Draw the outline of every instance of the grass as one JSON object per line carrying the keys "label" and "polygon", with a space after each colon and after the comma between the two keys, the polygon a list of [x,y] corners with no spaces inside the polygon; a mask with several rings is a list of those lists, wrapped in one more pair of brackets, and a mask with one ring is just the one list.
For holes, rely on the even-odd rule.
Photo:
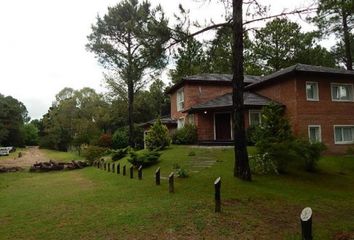
{"label": "grass", "polygon": [[[163,152],[160,164],[144,170],[142,181],[134,179],[92,168],[80,170],[49,173],[17,173],[0,175],[0,235],[2,239],[222,239],[300,239],[299,214],[306,205],[312,207],[314,214],[313,222],[315,239],[334,239],[336,234],[354,233],[354,157],[324,157],[319,163],[320,172],[313,174],[295,171],[287,175],[273,176],[254,176],[252,182],[244,182],[232,177],[233,155],[232,149],[205,149],[175,146]],[[153,176],[156,168],[161,166],[161,175],[166,178],[176,163],[189,172],[190,178],[175,180],[175,194],[169,194],[167,180],[163,178],[161,186],[155,186]],[[222,176],[222,213],[216,215],[213,211],[213,182],[218,176]],[[128,164],[126,158],[119,161],[121,165]],[[67,155],[52,152],[51,154]],[[190,156],[191,150],[195,153]]]}
{"label": "grass", "polygon": [[70,162],[74,160],[82,160],[85,158],[81,156],[80,156],[75,152],[70,152],[72,151],[66,152],[62,152],[53,150],[45,149],[41,149],[42,153],[48,158],[52,160],[57,161]]}

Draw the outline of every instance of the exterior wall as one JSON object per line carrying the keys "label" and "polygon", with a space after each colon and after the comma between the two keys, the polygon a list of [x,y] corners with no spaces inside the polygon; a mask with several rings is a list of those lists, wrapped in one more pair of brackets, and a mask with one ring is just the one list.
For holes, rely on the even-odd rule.
{"label": "exterior wall", "polygon": [[[232,92],[232,85],[225,85],[205,84],[197,84],[187,83],[183,86],[184,90],[184,110],[186,110],[193,106],[197,104],[203,103],[222,95]],[[186,117],[186,113],[178,112],[177,109],[177,90],[170,95],[171,103],[171,118],[178,119],[182,117]]]}
{"label": "exterior wall", "polygon": [[[298,114],[297,115],[298,124],[297,135],[301,136],[308,139],[308,125],[321,125],[321,133],[322,141],[328,148],[328,152],[333,153],[345,153],[349,146],[354,146],[353,144],[335,144],[334,135],[334,125],[354,125],[354,102],[338,102],[332,101],[331,90],[331,83],[345,83],[354,84],[354,80],[349,78],[329,77],[323,77],[299,76],[297,79],[297,100],[298,104],[297,109]],[[317,82],[319,91],[319,101],[306,101],[306,81]]]}

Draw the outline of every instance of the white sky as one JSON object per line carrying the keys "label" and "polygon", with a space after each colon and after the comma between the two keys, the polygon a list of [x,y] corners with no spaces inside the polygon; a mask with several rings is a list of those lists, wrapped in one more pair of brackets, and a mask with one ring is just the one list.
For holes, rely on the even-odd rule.
{"label": "white sky", "polygon": [[[25,103],[31,118],[39,118],[48,110],[56,94],[64,87],[70,87],[77,89],[84,87],[91,87],[100,92],[105,92],[102,80],[103,69],[97,62],[93,54],[86,51],[85,46],[87,42],[86,36],[91,33],[91,26],[95,21],[97,14],[103,15],[108,7],[116,4],[120,0],[1,0],[0,5],[0,93],[4,95],[10,95]],[[154,4],[161,4],[168,17],[173,20],[173,13],[178,12],[178,4],[181,3],[187,9],[191,9],[191,17],[202,22],[212,19],[216,22],[221,22],[224,11],[222,4],[206,4],[201,0],[150,0]],[[265,4],[270,5],[272,12],[281,12],[285,8],[290,9],[306,5],[310,0],[287,1],[283,0],[259,0]],[[311,26],[298,19],[304,30],[311,30]]]}

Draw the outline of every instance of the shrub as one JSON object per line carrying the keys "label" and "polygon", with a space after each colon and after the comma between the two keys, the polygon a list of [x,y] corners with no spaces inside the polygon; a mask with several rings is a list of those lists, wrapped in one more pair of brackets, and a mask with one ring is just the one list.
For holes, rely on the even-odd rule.
{"label": "shrub", "polygon": [[266,153],[264,154],[258,154],[251,156],[250,157],[250,165],[251,169],[254,173],[267,175],[268,174],[279,174],[278,170],[277,165],[271,157]]}
{"label": "shrub", "polygon": [[322,143],[318,142],[314,143],[311,143],[307,141],[301,140],[295,140],[293,146],[297,154],[298,158],[302,160],[302,164],[306,171],[312,172],[316,171],[317,163],[320,159],[321,155],[324,150],[326,150],[326,146]]}
{"label": "shrub", "polygon": [[96,160],[97,160],[101,157],[105,155],[107,149],[105,148],[100,147],[96,146],[90,146],[86,148],[83,153],[83,156],[91,163]]}
{"label": "shrub", "polygon": [[195,125],[190,124],[186,124],[183,128],[176,130],[172,137],[172,142],[175,144],[193,144],[197,142],[197,129]]}
{"label": "shrub", "polygon": [[165,148],[169,146],[171,141],[168,130],[166,126],[162,124],[160,118],[158,118],[146,135],[145,141],[146,147],[150,150],[160,150]]}
{"label": "shrub", "polygon": [[118,128],[114,133],[112,139],[112,145],[114,149],[118,149],[125,148],[129,145],[129,141],[127,128]]}
{"label": "shrub", "polygon": [[145,151],[141,153],[138,153],[134,151],[130,151],[130,156],[128,160],[133,166],[138,167],[142,166],[144,168],[151,166],[159,162],[160,153],[156,151]]}
{"label": "shrub", "polygon": [[185,178],[189,177],[189,175],[187,171],[188,170],[182,169],[184,168],[179,168],[176,173],[179,178]]}
{"label": "shrub", "polygon": [[196,156],[196,153],[194,151],[190,151],[188,154],[188,156]]}
{"label": "shrub", "polygon": [[109,134],[103,134],[99,137],[97,145],[101,147],[110,148],[112,147],[112,136]]}
{"label": "shrub", "polygon": [[119,149],[113,152],[112,157],[112,161],[117,161],[121,159],[127,155],[128,151],[129,146],[128,148],[127,146],[127,148]]}

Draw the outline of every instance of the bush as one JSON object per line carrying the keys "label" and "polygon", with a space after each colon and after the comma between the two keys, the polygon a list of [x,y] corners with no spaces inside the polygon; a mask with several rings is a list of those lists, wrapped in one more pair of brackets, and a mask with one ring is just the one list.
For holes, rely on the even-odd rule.
{"label": "bush", "polygon": [[184,168],[179,168],[176,173],[179,178],[185,178],[189,177],[189,175],[187,171],[188,170],[182,169]]}
{"label": "bush", "polygon": [[118,128],[114,133],[112,139],[112,147],[115,149],[119,149],[128,147],[129,143],[129,140],[127,128]]}
{"label": "bush", "polygon": [[98,146],[107,148],[111,148],[112,146],[112,136],[109,134],[102,134],[99,138],[97,144]]}
{"label": "bush", "polygon": [[161,150],[169,146],[171,141],[168,130],[166,126],[162,124],[160,118],[158,118],[146,135],[145,142],[147,149],[152,150]]}
{"label": "bush", "polygon": [[190,151],[188,154],[188,156],[196,156],[196,153],[194,151]]}
{"label": "bush", "polygon": [[128,148],[123,148],[125,149],[119,149],[113,152],[112,157],[112,161],[117,161],[121,159],[126,156],[128,152]]}
{"label": "bush", "polygon": [[268,174],[279,174],[278,170],[277,165],[270,156],[266,153],[264,154],[258,154],[251,156],[250,157],[250,165],[251,169],[254,173],[267,175]]}
{"label": "bush", "polygon": [[86,148],[83,153],[83,156],[91,163],[96,160],[97,160],[101,157],[104,156],[107,150],[108,149],[96,146],[90,146]]}
{"label": "bush", "polygon": [[298,158],[302,160],[302,165],[306,171],[312,172],[316,171],[317,163],[320,159],[322,152],[326,150],[326,146],[322,143],[318,142],[314,143],[311,143],[307,141],[301,140],[295,140],[293,146],[297,154]]}
{"label": "bush", "polygon": [[151,166],[159,162],[160,153],[156,151],[145,151],[141,153],[138,153],[134,151],[131,151],[130,153],[130,157],[128,160],[133,166],[138,167],[142,166],[144,168]]}
{"label": "bush", "polygon": [[172,142],[175,144],[193,144],[197,142],[197,129],[195,125],[187,124],[182,128],[177,130],[176,131],[172,137]]}

